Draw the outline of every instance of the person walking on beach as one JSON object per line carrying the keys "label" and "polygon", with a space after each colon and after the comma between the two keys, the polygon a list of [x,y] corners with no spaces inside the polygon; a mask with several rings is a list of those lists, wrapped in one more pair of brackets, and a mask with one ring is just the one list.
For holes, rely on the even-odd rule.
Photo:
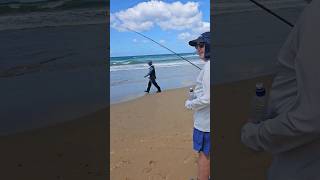
{"label": "person walking on beach", "polygon": [[198,175],[197,179],[202,180],[208,180],[210,176],[210,114],[210,32],[206,32],[196,39],[189,42],[189,45],[195,47],[200,58],[202,60],[206,63],[203,68],[200,72],[198,76],[196,81],[196,85],[194,91],[194,99],[188,99],[185,103],[185,108],[194,110],[194,119],[193,142],[193,149],[199,153],[198,160]]}
{"label": "person walking on beach", "polygon": [[320,0],[313,0],[304,10],[283,46],[278,58],[279,70],[273,81],[269,97],[268,111],[266,120],[259,123],[248,122],[242,128],[241,139],[244,144],[255,151],[266,151],[272,153],[273,159],[271,166],[268,172],[268,180],[320,180],[320,85],[319,81],[320,73],[320,53],[319,49],[320,45]]}
{"label": "person walking on beach", "polygon": [[156,75],[155,68],[152,64],[152,61],[149,61],[148,63],[149,67],[149,71],[147,75],[143,76],[146,78],[148,76],[149,76],[149,80],[147,90],[144,91],[148,93],[149,93],[151,86],[152,83],[157,89],[157,93],[160,93],[161,92],[161,88],[159,86],[156,81]]}

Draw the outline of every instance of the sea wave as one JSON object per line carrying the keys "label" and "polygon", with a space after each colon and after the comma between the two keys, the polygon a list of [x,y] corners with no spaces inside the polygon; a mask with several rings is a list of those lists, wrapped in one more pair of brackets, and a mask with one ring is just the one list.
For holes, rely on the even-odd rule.
{"label": "sea wave", "polygon": [[[111,67],[114,66],[132,65],[138,64],[142,64],[146,65],[148,60],[145,60],[138,59],[136,60],[112,60],[110,61],[110,65]],[[167,59],[163,59],[159,60],[155,59],[148,59],[151,60],[152,60],[153,63],[158,63],[162,64],[165,63],[169,63],[177,61],[178,62],[182,60],[183,59],[177,58],[169,58]],[[194,60],[199,58],[197,57],[183,57],[186,58],[188,60]]]}
{"label": "sea wave", "polygon": [[[141,64],[145,64],[150,60],[152,60],[154,64],[155,63],[160,63],[177,61],[181,61],[182,59],[173,55],[170,55],[166,56],[162,56],[156,57],[156,56],[151,58],[149,57],[142,56],[119,58],[111,58],[110,65],[111,66],[119,66],[126,65]],[[196,55],[184,55],[181,57],[183,57],[189,60],[193,60],[198,59],[198,56]]]}
{"label": "sea wave", "polygon": [[[148,66],[147,64],[143,64],[139,63],[141,64],[132,64],[117,66],[110,66],[110,72],[120,71],[137,70],[145,70],[149,67]],[[181,60],[177,61],[172,61],[162,62],[154,63],[154,65],[158,68],[179,67],[178,66],[190,65],[189,64],[189,63],[185,61]],[[191,60],[190,62],[194,63],[195,64],[200,66],[204,64],[198,59],[199,60]]]}

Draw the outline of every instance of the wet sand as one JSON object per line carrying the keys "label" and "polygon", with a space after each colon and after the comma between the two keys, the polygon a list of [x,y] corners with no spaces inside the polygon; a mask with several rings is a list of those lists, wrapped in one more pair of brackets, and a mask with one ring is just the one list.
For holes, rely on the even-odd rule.
{"label": "wet sand", "polygon": [[[48,127],[8,136],[0,137],[1,146],[0,155],[1,160],[0,165],[2,170],[1,179],[73,179],[77,180],[94,179],[106,179],[109,170],[111,180],[136,179],[154,179],[181,180],[196,176],[196,162],[197,154],[192,149],[192,129],[193,125],[192,112],[185,109],[184,104],[188,88],[169,90],[159,94],[152,94],[130,101],[112,105],[110,109],[110,154],[109,154],[107,129],[108,127],[107,108],[71,121]],[[247,118],[250,99],[253,91],[255,82],[263,80],[269,87],[272,79],[270,76],[218,85],[214,86],[213,103],[214,112],[213,119],[213,132],[214,152],[212,164],[215,179],[236,179],[240,180],[255,179],[265,179],[267,168],[270,162],[270,155],[262,153],[253,153],[240,143],[240,128]],[[110,156],[110,164],[107,163]]]}

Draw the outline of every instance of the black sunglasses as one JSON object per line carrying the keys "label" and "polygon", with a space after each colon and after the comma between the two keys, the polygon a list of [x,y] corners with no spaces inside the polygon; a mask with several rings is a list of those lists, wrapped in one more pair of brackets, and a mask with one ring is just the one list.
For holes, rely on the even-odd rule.
{"label": "black sunglasses", "polygon": [[199,48],[203,48],[204,47],[204,43],[198,43],[200,44],[196,44],[195,46],[196,50],[199,46]]}

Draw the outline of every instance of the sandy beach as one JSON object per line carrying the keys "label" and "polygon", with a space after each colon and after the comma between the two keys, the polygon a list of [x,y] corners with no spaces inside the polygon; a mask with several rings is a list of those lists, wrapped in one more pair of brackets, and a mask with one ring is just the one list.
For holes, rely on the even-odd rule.
{"label": "sandy beach", "polygon": [[[192,112],[185,109],[184,104],[188,88],[180,88],[182,89],[171,90],[158,94],[148,95],[135,100],[110,106],[111,110],[110,129],[111,133],[110,144],[110,155],[111,159],[110,164],[111,179],[164,179],[181,180],[196,176],[196,159],[197,155],[192,149],[192,129],[193,123],[192,116]],[[213,177],[218,180],[229,179],[265,179],[266,171],[271,159],[267,154],[261,153],[253,153],[241,144],[240,139],[240,130],[248,115],[250,100],[254,91],[256,81],[263,81],[268,88],[271,83],[271,76],[263,77],[214,86],[214,113],[213,117],[214,139],[215,144],[213,165],[215,173]]]}
{"label": "sandy beach", "polygon": [[151,94],[135,100],[123,103],[112,105],[110,111],[110,140],[110,155],[111,159],[110,164],[111,179],[189,179],[189,177],[195,177],[196,169],[196,155],[192,150],[192,130],[193,124],[191,111],[187,111],[184,107],[184,100],[186,99],[188,88],[172,90],[157,94]]}
{"label": "sandy beach", "polygon": [[108,179],[108,145],[107,133],[106,108],[91,114],[57,125],[8,136],[0,136],[1,147],[0,152],[0,168],[1,170],[0,179],[13,180],[27,179],[40,180],[92,180],[103,180]]}
{"label": "sandy beach", "polygon": [[[106,179],[108,171],[110,171],[110,179],[115,180],[132,179],[130,180],[151,179],[183,180],[196,176],[196,159],[197,155],[192,149],[192,112],[185,109],[184,104],[188,88],[169,90],[159,94],[150,94],[135,100],[112,105],[110,109],[110,164],[108,168],[108,155],[107,116],[107,108],[80,118],[53,126],[8,136],[1,136],[0,165],[2,179],[66,179],[71,180]],[[231,179],[245,180],[250,179],[265,179],[266,172],[270,162],[270,156],[263,153],[253,153],[240,143],[240,129],[248,114],[249,103],[254,87],[255,82],[260,81],[264,82],[270,87],[271,75],[259,78],[218,85],[214,86],[213,105],[215,109],[213,117],[214,145],[213,177],[218,180]]]}

